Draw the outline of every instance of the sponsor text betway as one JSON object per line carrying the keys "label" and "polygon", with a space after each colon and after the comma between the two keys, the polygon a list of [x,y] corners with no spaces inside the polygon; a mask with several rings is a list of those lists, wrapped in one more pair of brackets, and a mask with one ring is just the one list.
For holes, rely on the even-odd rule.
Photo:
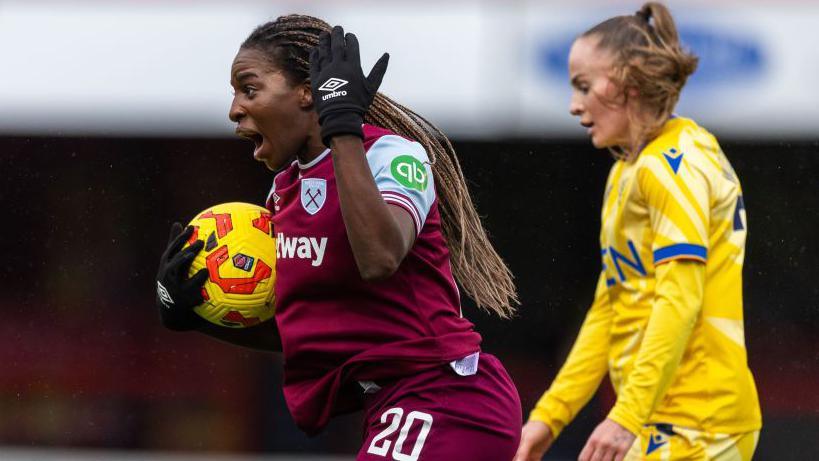
{"label": "sponsor text betway", "polygon": [[310,260],[312,266],[316,267],[322,265],[328,239],[325,236],[319,239],[314,237],[288,237],[281,233],[277,233],[276,244],[276,250],[277,258],[282,259],[290,259],[294,258]]}

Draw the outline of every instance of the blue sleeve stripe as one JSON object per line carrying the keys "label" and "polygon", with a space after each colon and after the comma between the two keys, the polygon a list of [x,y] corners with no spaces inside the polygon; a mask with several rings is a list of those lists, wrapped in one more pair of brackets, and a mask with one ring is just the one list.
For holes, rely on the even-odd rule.
{"label": "blue sleeve stripe", "polygon": [[672,259],[685,258],[696,259],[705,262],[707,255],[707,250],[704,246],[684,243],[670,245],[653,251],[654,264],[656,265]]}

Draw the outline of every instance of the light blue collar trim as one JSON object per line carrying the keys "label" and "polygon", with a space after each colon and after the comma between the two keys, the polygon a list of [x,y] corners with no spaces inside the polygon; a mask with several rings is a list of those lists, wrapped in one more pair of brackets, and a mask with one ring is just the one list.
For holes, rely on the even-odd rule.
{"label": "light blue collar trim", "polygon": [[314,166],[327,156],[331,151],[328,147],[318,156],[311,161],[305,164],[303,164],[297,160],[298,167],[302,170],[310,168]]}

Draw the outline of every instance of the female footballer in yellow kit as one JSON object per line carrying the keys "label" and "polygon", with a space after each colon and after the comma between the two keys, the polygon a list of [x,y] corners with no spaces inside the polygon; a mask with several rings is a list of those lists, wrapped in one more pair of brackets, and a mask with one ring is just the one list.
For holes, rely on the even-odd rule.
{"label": "female footballer in yellow kit", "polygon": [[579,455],[579,461],[640,460],[751,460],[762,423],[755,384],[747,365],[742,312],[742,270],[747,226],[740,182],[714,137],[692,120],[672,115],[682,87],[697,67],[697,58],[681,48],[676,27],[666,6],[649,1],[635,15],[612,17],[589,30],[574,41],[568,61],[573,93],[569,110],[587,130],[594,146],[611,150],[617,156],[605,187],[600,238],[603,266],[592,305],[568,358],[553,383],[533,409],[524,429],[515,461],[539,461],[554,439],[593,395],[607,370],[618,399],[605,420],[596,427]]}

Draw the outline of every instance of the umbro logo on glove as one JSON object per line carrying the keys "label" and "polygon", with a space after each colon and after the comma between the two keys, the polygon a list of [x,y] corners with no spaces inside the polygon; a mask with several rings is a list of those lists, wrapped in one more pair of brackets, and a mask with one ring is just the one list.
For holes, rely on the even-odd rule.
{"label": "umbro logo on glove", "polygon": [[377,92],[382,80],[388,64],[389,55],[385,53],[375,64],[369,75],[365,76],[361,70],[358,40],[354,34],[345,34],[341,26],[335,26],[331,32],[323,32],[319,37],[319,44],[311,51],[310,62],[310,77],[313,100],[321,128],[322,142],[329,147],[331,138],[340,135],[354,135],[363,139],[362,125],[363,119]]}
{"label": "umbro logo on glove", "polygon": [[161,283],[162,282],[157,281],[157,295],[160,301],[166,308],[170,308],[174,302],[170,295],[168,291]]}
{"label": "umbro logo on glove", "polygon": [[320,91],[327,91],[331,92],[322,96],[322,101],[326,101],[329,99],[341,96],[347,96],[347,90],[335,91],[338,89],[348,84],[349,82],[345,80],[333,77],[325,81],[318,89]]}
{"label": "umbro logo on glove", "polygon": [[324,91],[334,91],[340,88],[349,83],[348,81],[338,78],[332,77],[325,81],[317,90]]}

